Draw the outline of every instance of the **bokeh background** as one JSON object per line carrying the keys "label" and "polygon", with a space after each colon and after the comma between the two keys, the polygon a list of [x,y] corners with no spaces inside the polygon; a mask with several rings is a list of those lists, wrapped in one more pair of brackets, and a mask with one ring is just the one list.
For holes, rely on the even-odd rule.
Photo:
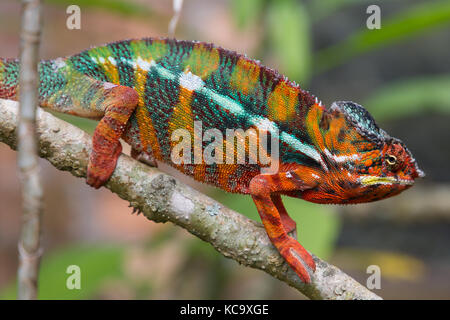
{"label": "bokeh background", "polygon": [[[374,291],[386,299],[450,299],[450,1],[387,0],[383,1],[343,0],[300,1],[290,0],[185,0],[176,35],[179,39],[207,41],[246,54],[283,73],[319,97],[328,106],[336,100],[351,100],[363,104],[386,131],[404,141],[416,157],[427,177],[399,196],[376,203],[343,207],[310,204],[298,199],[284,199],[288,211],[298,223],[299,239],[306,248],[337,266],[364,284],[369,276],[366,270],[370,264],[381,267],[381,289]],[[172,224],[157,224],[140,216],[132,215],[127,203],[105,189],[95,190],[70,174],[58,171],[42,159],[42,174],[45,191],[45,203],[43,243],[45,248],[40,277],[40,298],[67,299],[303,299],[298,292],[260,271],[244,267],[222,256],[209,245]],[[168,25],[173,13],[171,0],[47,0],[45,4],[41,55],[44,59],[70,55],[92,46],[123,39],[167,35]],[[15,152],[0,143],[0,298],[15,298],[15,281],[17,266],[17,248],[21,219],[21,205]],[[2,0],[0,4],[0,57],[17,57],[19,48],[20,1]],[[170,171],[178,178],[251,218],[260,221],[250,197],[226,194]],[[66,285],[66,268],[73,264],[81,266],[82,290],[67,290]],[[66,9],[71,3],[81,6],[81,30],[68,30]],[[367,6],[377,4],[381,9],[381,30],[370,30],[366,28]],[[93,121],[64,116],[67,120],[89,132],[96,126]]]}

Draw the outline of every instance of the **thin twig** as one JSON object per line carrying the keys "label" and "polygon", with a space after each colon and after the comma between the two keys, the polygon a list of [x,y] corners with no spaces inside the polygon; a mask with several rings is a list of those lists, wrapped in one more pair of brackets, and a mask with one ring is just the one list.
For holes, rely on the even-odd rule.
{"label": "thin twig", "polygon": [[[147,166],[125,155],[121,155],[112,176],[105,186],[140,210],[148,219],[158,222],[171,222],[184,228],[201,239],[212,244],[217,251],[241,264],[262,270],[295,288],[311,299],[381,299],[373,293],[337,268],[314,256],[317,268],[312,278],[312,283],[307,285],[301,282],[298,276],[289,267],[270,242],[262,226],[191,188],[155,168]],[[40,134],[40,156],[47,159],[56,168],[67,171],[78,177],[85,177],[89,153],[91,149],[91,137],[81,130],[51,115],[43,110],[38,110],[38,130]],[[16,149],[16,129],[17,103],[0,99],[0,141]]]}
{"label": "thin twig", "polygon": [[40,182],[38,161],[35,117],[38,104],[38,87],[39,79],[38,70],[41,17],[40,0],[23,0],[22,17],[21,44],[19,85],[20,89],[20,114],[18,128],[18,164],[22,190],[23,218],[23,223],[19,246],[18,291],[18,299],[37,299],[37,283],[39,271],[39,265],[41,253],[40,240],[42,205],[42,190]]}
{"label": "thin twig", "polygon": [[168,32],[168,36],[170,37],[174,37],[175,35],[175,31],[180,17],[183,4],[183,0],[173,0],[173,7],[174,13],[169,23]]}

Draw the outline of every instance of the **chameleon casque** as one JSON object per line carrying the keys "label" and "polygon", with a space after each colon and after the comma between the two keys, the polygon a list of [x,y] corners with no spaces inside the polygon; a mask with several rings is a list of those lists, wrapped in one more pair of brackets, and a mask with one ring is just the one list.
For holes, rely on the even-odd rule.
{"label": "chameleon casque", "polygon": [[[288,216],[281,199],[281,194],[317,203],[334,204],[347,204],[373,201],[393,196],[412,186],[416,178],[424,176],[410,152],[400,140],[391,137],[378,127],[371,115],[361,106],[352,102],[335,102],[328,111],[315,97],[275,71],[243,55],[206,43],[165,39],[148,38],[139,40],[127,40],[89,49],[73,56],[44,61],[39,64],[40,83],[39,92],[40,105],[57,111],[100,120],[93,135],[93,146],[87,171],[87,183],[97,189],[111,177],[122,149],[119,138],[132,146],[131,156],[155,166],[157,160],[167,163],[199,181],[211,184],[229,192],[248,194],[252,196],[270,240],[291,267],[304,282],[309,282],[316,266],[311,256],[296,240],[296,223]],[[188,163],[174,164],[171,160],[171,150],[175,144],[170,137],[176,129],[183,128],[194,134],[194,121],[201,121],[204,130],[215,128],[223,132],[227,129],[244,129],[255,128],[273,134],[273,129],[278,129],[279,157],[279,169],[275,174],[261,173],[261,164],[217,163]],[[18,83],[19,63],[18,59],[0,59],[0,98],[17,100],[19,92]]]}

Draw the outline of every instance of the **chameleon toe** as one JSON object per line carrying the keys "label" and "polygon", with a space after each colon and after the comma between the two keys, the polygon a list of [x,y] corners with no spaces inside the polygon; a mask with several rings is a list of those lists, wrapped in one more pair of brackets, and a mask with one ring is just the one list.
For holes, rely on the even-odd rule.
{"label": "chameleon toe", "polygon": [[314,261],[312,257],[297,241],[292,238],[288,238],[290,239],[279,249],[280,253],[286,261],[291,267],[299,276],[303,282],[308,283],[311,281],[311,273],[316,270],[316,266]]}

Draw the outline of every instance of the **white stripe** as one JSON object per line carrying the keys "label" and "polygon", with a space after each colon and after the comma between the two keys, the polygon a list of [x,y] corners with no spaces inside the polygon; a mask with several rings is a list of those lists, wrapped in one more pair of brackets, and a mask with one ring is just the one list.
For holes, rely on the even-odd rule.
{"label": "white stripe", "polygon": [[338,163],[348,162],[360,159],[360,155],[356,154],[346,155],[339,156],[332,154],[331,153],[328,149],[325,149],[324,152],[329,159],[332,160],[333,160]]}
{"label": "white stripe", "polygon": [[113,57],[109,56],[111,57],[108,57],[108,59],[112,65],[116,66],[117,64],[116,65],[116,61]]}
{"label": "white stripe", "polygon": [[263,131],[267,131],[271,133],[272,134],[276,132],[277,132],[278,129],[275,123],[266,118],[262,117],[252,117],[251,120],[252,124],[254,124],[259,130]]}
{"label": "white stripe", "polygon": [[[188,86],[190,85],[198,87],[197,91],[210,97],[222,107],[237,116],[245,114],[245,111],[240,104],[231,98],[220,94],[213,90],[204,86],[204,82],[200,79],[202,82],[200,86],[200,82],[187,84],[187,78],[189,73],[182,73],[179,80]],[[318,151],[313,147],[307,144],[302,143],[294,136],[285,132],[281,132],[281,140],[285,142],[295,150],[297,150],[313,159],[317,162],[320,163],[324,170],[329,171],[326,165],[323,161]],[[252,125],[263,128],[272,134],[276,134],[278,131],[277,127],[275,123],[261,116],[252,116],[249,120]],[[154,66],[161,77],[170,80],[176,80],[176,74],[157,64],[152,59],[152,67]]]}
{"label": "white stripe", "polygon": [[156,70],[160,75],[161,77],[169,80],[174,81],[176,80],[176,75],[174,74],[169,70],[168,70],[161,66],[156,64],[152,65],[153,66],[154,66]]}
{"label": "white stripe", "polygon": [[281,139],[291,146],[293,149],[297,150],[313,159],[317,162],[321,164],[321,165],[325,171],[328,171],[328,168],[315,148],[307,144],[301,143],[297,138],[292,135],[285,133],[287,132],[282,132],[281,135]]}
{"label": "white stripe", "polygon": [[232,99],[226,96],[221,95],[210,89],[205,87],[202,87],[200,91],[211,97],[214,101],[218,102],[220,105],[228,110],[232,113],[236,115],[241,115],[245,114],[245,111],[240,104],[237,103]]}
{"label": "white stripe", "polygon": [[136,60],[136,65],[141,69],[145,71],[149,71],[151,67],[155,66],[157,64],[152,60],[148,61],[143,59],[140,57],[139,56]]}
{"label": "white stripe", "polygon": [[186,73],[182,73],[179,80],[181,86],[189,90],[195,91],[200,89],[204,86],[204,82],[199,76],[192,74],[190,71]]}

